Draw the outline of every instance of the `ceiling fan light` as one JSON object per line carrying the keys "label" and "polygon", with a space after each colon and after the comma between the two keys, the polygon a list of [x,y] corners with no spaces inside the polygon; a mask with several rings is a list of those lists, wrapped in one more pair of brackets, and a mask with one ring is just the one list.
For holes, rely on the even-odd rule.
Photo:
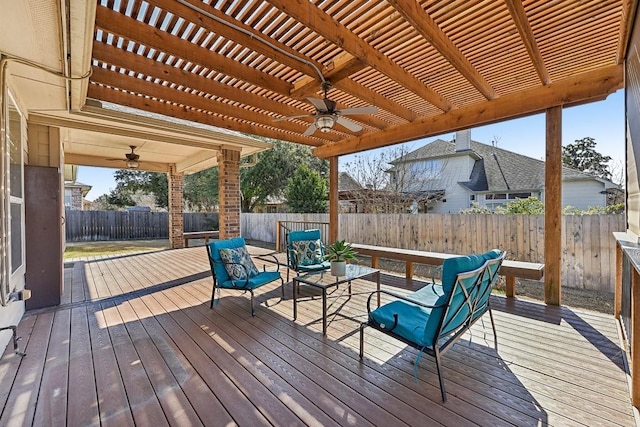
{"label": "ceiling fan light", "polygon": [[139,162],[136,160],[127,160],[127,167],[131,169],[137,169],[139,166]]}
{"label": "ceiling fan light", "polygon": [[322,132],[327,132],[332,129],[333,126],[335,122],[335,118],[331,115],[321,115],[316,118],[315,123],[317,128]]}

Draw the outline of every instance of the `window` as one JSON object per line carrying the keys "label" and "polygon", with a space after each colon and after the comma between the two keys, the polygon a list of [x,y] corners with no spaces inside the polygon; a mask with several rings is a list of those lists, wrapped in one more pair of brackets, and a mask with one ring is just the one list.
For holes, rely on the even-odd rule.
{"label": "window", "polygon": [[494,210],[499,206],[505,206],[509,201],[513,201],[517,199],[525,199],[531,197],[532,193],[501,193],[485,194],[485,207]]}
{"label": "window", "polygon": [[64,202],[65,208],[71,208],[72,206],[72,190],[67,188],[67,189],[64,190]]}
{"label": "window", "polygon": [[442,170],[442,165],[443,163],[441,159],[431,159],[433,160],[428,160],[412,163],[410,167],[410,174],[422,180],[427,179],[432,179],[437,177],[441,174]]}

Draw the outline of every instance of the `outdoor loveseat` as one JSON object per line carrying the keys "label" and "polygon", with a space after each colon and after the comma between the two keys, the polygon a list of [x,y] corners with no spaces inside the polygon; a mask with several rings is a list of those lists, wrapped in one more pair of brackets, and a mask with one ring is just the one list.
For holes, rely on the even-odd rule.
{"label": "outdoor loveseat", "polygon": [[279,271],[280,265],[276,257],[272,255],[277,271],[258,270],[247,251],[244,238],[239,237],[211,242],[206,245],[213,278],[213,287],[210,308],[214,307],[216,289],[224,288],[251,292],[251,314],[255,317],[254,290],[276,280],[281,280],[282,299],[284,299],[284,282]]}
{"label": "outdoor loveseat", "polygon": [[[360,325],[360,357],[362,361],[364,349],[364,330],[368,325],[419,350],[415,363],[416,375],[421,353],[425,352],[435,358],[442,398],[446,402],[446,394],[441,369],[441,357],[485,312],[489,311],[494,337],[494,342],[497,351],[497,336],[489,301],[492,288],[498,276],[498,271],[505,256],[505,252],[493,250],[483,254],[450,258],[445,260],[442,266],[441,284],[432,283],[415,292],[404,296],[383,290],[373,292],[369,297],[367,303],[368,320]],[[371,306],[371,298],[379,293],[387,295],[391,301],[372,311]]]}

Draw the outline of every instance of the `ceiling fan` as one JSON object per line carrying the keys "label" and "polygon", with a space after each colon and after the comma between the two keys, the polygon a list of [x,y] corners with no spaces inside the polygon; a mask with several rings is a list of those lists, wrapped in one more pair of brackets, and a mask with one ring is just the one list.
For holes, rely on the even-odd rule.
{"label": "ceiling fan", "polygon": [[116,158],[106,159],[109,160],[115,160],[124,161],[126,162],[126,166],[131,169],[136,169],[140,166],[139,161],[140,155],[136,154],[134,151],[137,147],[133,145],[130,145],[131,152],[125,154],[125,158]]}
{"label": "ceiling fan", "polygon": [[274,121],[280,121],[305,117],[314,117],[314,121],[305,131],[302,135],[310,136],[318,129],[322,132],[329,132],[337,122],[352,132],[358,132],[363,129],[360,125],[342,116],[348,115],[365,114],[376,114],[379,110],[374,106],[370,106],[342,109],[337,109],[337,103],[328,98],[327,94],[331,86],[330,82],[324,81],[322,84],[322,89],[324,93],[323,99],[308,97],[309,102],[315,107],[316,111],[314,114],[308,114],[284,117],[275,119]]}

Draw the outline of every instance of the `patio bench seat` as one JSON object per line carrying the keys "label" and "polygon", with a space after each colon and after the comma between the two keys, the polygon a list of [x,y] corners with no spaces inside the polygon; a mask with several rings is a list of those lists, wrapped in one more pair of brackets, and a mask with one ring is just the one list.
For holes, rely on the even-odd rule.
{"label": "patio bench seat", "polygon": [[184,244],[185,248],[188,247],[188,243],[190,239],[204,239],[206,244],[211,239],[219,239],[219,231],[199,231],[197,232],[184,232],[183,234]]}
{"label": "patio bench seat", "polygon": [[[447,259],[459,256],[454,254],[424,251],[370,245],[353,243],[352,246],[359,254],[371,257],[371,266],[377,269],[379,262],[379,258],[399,260],[405,262],[405,277],[410,280],[413,276],[413,263],[440,266]],[[539,280],[543,278],[544,274],[544,264],[540,263],[509,260],[503,260],[498,274],[506,278],[506,297],[513,297],[515,294],[515,278],[534,280]]]}

